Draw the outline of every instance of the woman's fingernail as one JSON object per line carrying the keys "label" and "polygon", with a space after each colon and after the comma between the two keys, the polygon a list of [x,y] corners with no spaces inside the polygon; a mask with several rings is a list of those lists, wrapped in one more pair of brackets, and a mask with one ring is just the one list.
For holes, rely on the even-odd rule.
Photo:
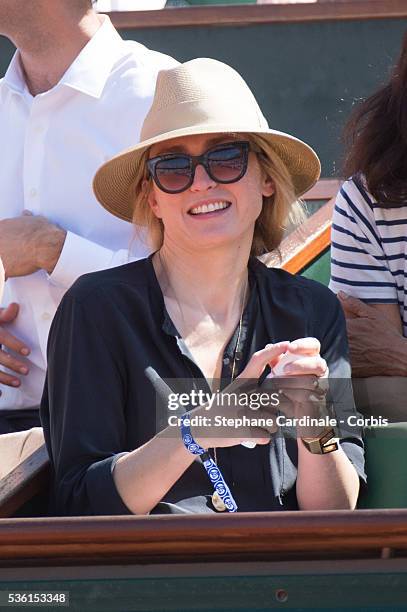
{"label": "woman's fingernail", "polygon": [[20,381],[15,379],[15,380],[12,381],[12,385],[16,387],[20,385]]}
{"label": "woman's fingernail", "polygon": [[30,351],[28,348],[22,348],[20,351],[21,354],[26,356],[29,355]]}
{"label": "woman's fingernail", "polygon": [[24,374],[25,376],[28,372],[28,368],[26,367],[21,367],[20,369],[20,373]]}

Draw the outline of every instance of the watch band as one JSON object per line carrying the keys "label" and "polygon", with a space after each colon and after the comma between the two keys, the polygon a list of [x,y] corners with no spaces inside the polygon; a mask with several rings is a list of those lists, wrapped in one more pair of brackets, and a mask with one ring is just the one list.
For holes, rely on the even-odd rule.
{"label": "watch band", "polygon": [[335,433],[332,427],[323,431],[318,437],[314,438],[301,438],[302,442],[309,452],[313,454],[327,454],[338,450],[338,443],[335,438]]}

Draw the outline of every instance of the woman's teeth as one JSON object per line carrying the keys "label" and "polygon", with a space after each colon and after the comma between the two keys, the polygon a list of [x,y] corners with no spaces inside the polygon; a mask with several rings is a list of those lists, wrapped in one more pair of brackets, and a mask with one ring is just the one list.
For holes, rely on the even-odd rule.
{"label": "woman's teeth", "polygon": [[230,202],[214,202],[216,203],[211,203],[207,205],[205,205],[199,206],[190,210],[189,212],[194,215],[203,214],[210,212],[227,208],[230,206]]}

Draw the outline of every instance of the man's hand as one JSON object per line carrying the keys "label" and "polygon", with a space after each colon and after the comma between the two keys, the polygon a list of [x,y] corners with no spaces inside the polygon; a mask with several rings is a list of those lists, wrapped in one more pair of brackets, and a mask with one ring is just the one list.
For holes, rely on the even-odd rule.
{"label": "man's hand", "polygon": [[3,264],[1,258],[0,260],[0,301],[1,301],[3,293],[5,278],[5,276]]}
{"label": "man's hand", "polygon": [[[18,304],[12,303],[6,308],[0,309],[0,345],[26,357],[30,352],[29,348],[20,340],[7,331],[7,324],[15,320],[18,315],[19,308]],[[0,366],[4,367],[16,373],[24,375],[28,374],[28,368],[26,364],[0,348]],[[20,379],[14,376],[0,370],[0,387],[2,384],[7,386],[18,387],[20,384]]]}
{"label": "man's hand", "polygon": [[352,375],[357,378],[376,376],[407,376],[407,342],[394,323],[374,306],[367,304],[356,298],[348,296],[341,291],[338,295],[345,313],[346,319],[352,369]]}
{"label": "man's hand", "polygon": [[51,274],[58,260],[64,244],[66,231],[49,222],[44,216],[34,216],[26,210],[21,217],[0,220],[0,256],[3,262],[6,278],[29,275],[40,269],[44,269]]}

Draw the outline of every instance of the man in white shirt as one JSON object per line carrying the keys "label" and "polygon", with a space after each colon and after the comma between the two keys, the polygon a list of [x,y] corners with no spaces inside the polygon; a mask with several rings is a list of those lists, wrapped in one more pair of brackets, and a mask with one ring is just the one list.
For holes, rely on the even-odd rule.
{"label": "man in white shirt", "polygon": [[107,17],[99,15],[93,10],[91,0],[0,0],[0,33],[11,39],[18,49],[0,85],[0,126],[2,157],[0,169],[0,252],[7,278],[0,315],[0,433],[22,429],[37,424],[37,407],[41,398],[46,366],[46,344],[51,321],[63,294],[79,276],[85,273],[122,264],[130,258],[146,256],[148,249],[144,241],[134,237],[133,226],[108,214],[95,200],[92,190],[92,176],[102,163],[135,141],[153,96],[157,72],[177,64],[172,58],[149,50],[140,44],[122,40]]}

